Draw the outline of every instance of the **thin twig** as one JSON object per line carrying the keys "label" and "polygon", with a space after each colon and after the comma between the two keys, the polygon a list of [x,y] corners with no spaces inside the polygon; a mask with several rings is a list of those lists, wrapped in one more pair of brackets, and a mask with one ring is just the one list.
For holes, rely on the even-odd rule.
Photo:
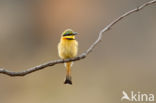
{"label": "thin twig", "polygon": [[20,72],[13,72],[3,68],[0,68],[0,73],[5,74],[11,76],[24,76],[31,73],[45,68],[51,66],[55,66],[53,65],[63,63],[71,61],[75,61],[86,58],[86,57],[94,48],[97,44],[101,41],[103,33],[109,30],[111,30],[109,29],[113,27],[113,26],[124,18],[135,12],[137,12],[141,10],[147,6],[151,5],[152,4],[156,3],[156,0],[152,0],[150,1],[145,3],[140,6],[125,13],[113,21],[109,24],[103,29],[100,31],[97,39],[86,51],[87,52],[85,52],[78,56],[74,58],[62,60],[58,60],[50,61],[46,63],[36,66]]}

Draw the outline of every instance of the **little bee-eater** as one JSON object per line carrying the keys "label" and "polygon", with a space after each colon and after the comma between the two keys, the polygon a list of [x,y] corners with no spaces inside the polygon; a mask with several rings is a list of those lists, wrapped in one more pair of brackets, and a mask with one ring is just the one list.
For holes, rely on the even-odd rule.
{"label": "little bee-eater", "polygon": [[[62,33],[60,41],[58,45],[58,53],[61,59],[65,59],[72,58],[77,56],[78,48],[78,42],[76,40],[75,36],[77,33],[72,31],[71,29],[68,29],[66,30]],[[64,82],[64,84],[72,84],[71,75],[71,70],[72,62],[67,62],[66,64],[65,62],[66,72],[66,78]]]}

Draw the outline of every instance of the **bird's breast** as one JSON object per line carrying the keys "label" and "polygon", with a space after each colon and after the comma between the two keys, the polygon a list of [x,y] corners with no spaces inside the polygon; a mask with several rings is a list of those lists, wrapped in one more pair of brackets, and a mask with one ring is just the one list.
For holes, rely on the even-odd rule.
{"label": "bird's breast", "polygon": [[58,48],[59,56],[63,59],[72,58],[76,56],[77,54],[78,48],[78,44],[76,40],[61,40],[61,41],[58,46]]}

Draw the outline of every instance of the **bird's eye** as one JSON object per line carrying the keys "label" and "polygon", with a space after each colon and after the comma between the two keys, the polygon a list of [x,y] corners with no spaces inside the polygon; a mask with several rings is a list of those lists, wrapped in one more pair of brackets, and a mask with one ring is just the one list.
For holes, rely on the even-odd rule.
{"label": "bird's eye", "polygon": [[63,36],[69,36],[74,35],[70,33],[66,33],[68,34],[64,34]]}

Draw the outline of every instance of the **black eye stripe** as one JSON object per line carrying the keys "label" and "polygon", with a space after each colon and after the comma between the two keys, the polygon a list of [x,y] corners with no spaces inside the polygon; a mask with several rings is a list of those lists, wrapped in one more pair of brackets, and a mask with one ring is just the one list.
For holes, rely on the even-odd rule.
{"label": "black eye stripe", "polygon": [[71,34],[65,34],[62,36],[72,36],[74,34],[69,33]]}

